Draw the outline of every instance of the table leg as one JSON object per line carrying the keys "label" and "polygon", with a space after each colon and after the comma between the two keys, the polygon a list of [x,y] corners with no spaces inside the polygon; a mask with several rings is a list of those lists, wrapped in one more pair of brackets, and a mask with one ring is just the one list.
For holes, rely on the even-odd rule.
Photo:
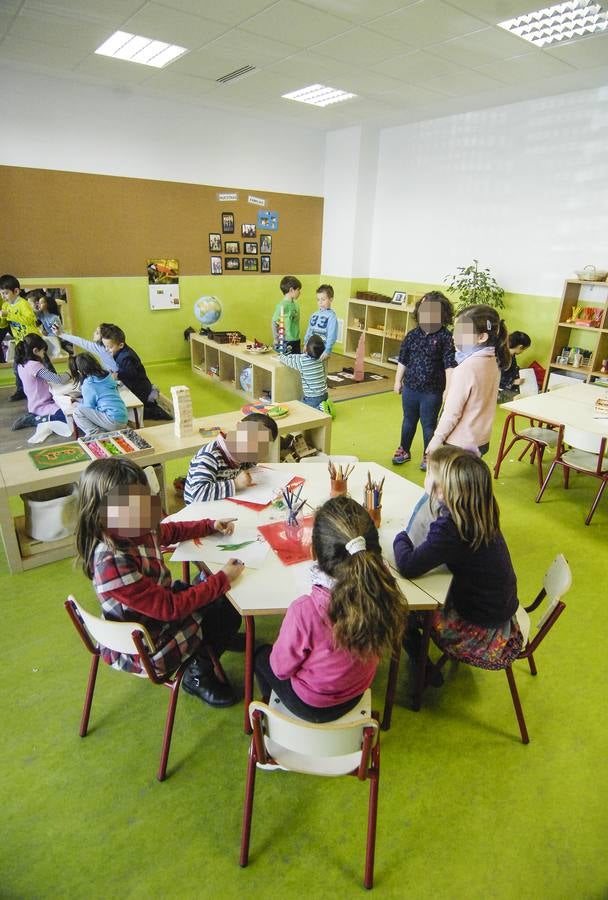
{"label": "table leg", "polygon": [[433,611],[427,610],[422,613],[423,617],[423,623],[422,642],[417,666],[412,708],[415,712],[420,710],[422,701],[422,696],[424,689],[429,646],[430,642],[430,634]]}
{"label": "table leg", "polygon": [[501,439],[496,459],[494,470],[494,478],[497,479],[503,458],[503,453],[508,433],[509,427],[515,416],[515,413],[509,413],[504,423]]}
{"label": "table leg", "polygon": [[249,717],[249,705],[253,698],[254,661],[255,641],[255,621],[254,616],[245,616],[245,664],[244,687],[244,731],[247,735],[252,733]]}

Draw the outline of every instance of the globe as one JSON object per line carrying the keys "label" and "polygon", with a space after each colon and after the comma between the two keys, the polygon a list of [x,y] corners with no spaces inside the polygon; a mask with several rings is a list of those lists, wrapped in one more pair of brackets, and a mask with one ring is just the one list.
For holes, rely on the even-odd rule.
{"label": "globe", "polygon": [[205,326],[212,326],[219,320],[222,314],[222,306],[218,298],[214,296],[204,296],[195,301],[194,306],[194,314],[199,322]]}

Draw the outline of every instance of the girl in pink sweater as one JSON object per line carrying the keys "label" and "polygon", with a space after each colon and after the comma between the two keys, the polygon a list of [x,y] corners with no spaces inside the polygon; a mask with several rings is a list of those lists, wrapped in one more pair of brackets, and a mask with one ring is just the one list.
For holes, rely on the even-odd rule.
{"label": "girl in pink sweater", "polygon": [[374,678],[379,660],[384,651],[392,651],[402,632],[406,616],[406,602],[394,578],[382,559],[377,530],[366,510],[350,498],[341,496],[326,502],[316,513],[312,536],[313,566],[311,591],[293,602],[289,608],[274,646],[266,645],[259,648],[255,658],[255,669],[262,695],[267,699],[272,689],[290,711],[307,721],[321,723],[336,720],[356,706]]}
{"label": "girl in pink sweater", "polygon": [[477,449],[481,455],[487,454],[496,408],[496,403],[501,371],[510,365],[510,357],[507,340],[508,334],[505,324],[494,308],[486,305],[477,305],[464,310],[456,317],[454,332],[457,367],[451,370],[444,407],[433,436],[425,451],[429,454],[445,443],[467,449]]}

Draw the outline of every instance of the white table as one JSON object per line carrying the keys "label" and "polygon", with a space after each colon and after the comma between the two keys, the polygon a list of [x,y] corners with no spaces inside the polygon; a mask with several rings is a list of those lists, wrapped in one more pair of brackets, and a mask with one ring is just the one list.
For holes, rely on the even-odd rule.
{"label": "white table", "polygon": [[[310,562],[285,567],[271,549],[261,569],[247,568],[232,586],[227,596],[245,620],[246,636],[245,680],[245,730],[249,731],[248,707],[253,695],[253,661],[255,630],[255,616],[285,614],[291,603],[310,589]],[[413,508],[423,493],[423,488],[374,463],[359,462],[349,479],[349,494],[356,500],[362,500],[368,470],[375,481],[384,479],[382,520],[379,532],[380,542],[386,559],[394,565],[393,538],[406,525]],[[259,512],[225,500],[191,504],[168,518],[173,521],[190,521],[202,518],[238,518],[240,524],[258,525],[285,520],[285,511],[270,506]],[[451,577],[448,573],[430,573],[414,580],[404,579],[394,571],[411,611],[433,611],[445,600]],[[284,469],[306,479],[301,494],[316,508],[329,498],[329,475],[326,465],[312,463],[293,467],[282,464]],[[414,708],[419,708],[424,679],[426,656],[421,654],[422,664],[416,683]],[[391,669],[392,680],[396,681],[400,651],[398,647]],[[221,568],[221,564],[207,563],[209,570],[215,572]],[[245,490],[238,497],[245,500],[248,494]],[[428,628],[425,636],[428,648]]]}

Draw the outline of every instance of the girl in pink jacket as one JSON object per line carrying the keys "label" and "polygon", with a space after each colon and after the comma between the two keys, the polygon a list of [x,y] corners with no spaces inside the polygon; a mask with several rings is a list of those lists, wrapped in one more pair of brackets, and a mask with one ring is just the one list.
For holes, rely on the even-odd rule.
{"label": "girl in pink jacket", "polygon": [[456,318],[454,332],[457,368],[451,370],[451,376],[448,383],[444,408],[433,436],[425,451],[428,455],[444,443],[471,450],[477,448],[481,455],[487,454],[495,413],[501,370],[509,366],[508,332],[505,324],[494,308],[486,305],[478,305],[463,310]]}
{"label": "girl in pink jacket", "polygon": [[255,669],[262,695],[267,700],[272,689],[290,711],[307,721],[322,723],[336,720],[356,706],[374,678],[379,660],[384,651],[392,651],[402,632],[406,616],[406,602],[393,576],[382,558],[377,531],[367,511],[352,499],[341,495],[326,502],[316,513],[312,536],[313,566],[311,591],[295,600],[289,608],[274,646],[266,645],[259,648],[255,658]]}

